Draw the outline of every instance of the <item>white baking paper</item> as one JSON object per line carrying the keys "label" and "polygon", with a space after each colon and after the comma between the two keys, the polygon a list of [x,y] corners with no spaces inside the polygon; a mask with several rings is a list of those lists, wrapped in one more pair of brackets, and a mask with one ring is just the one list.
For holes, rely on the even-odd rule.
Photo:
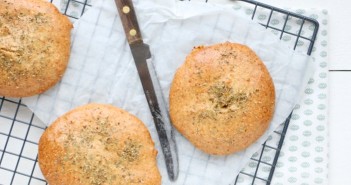
{"label": "white baking paper", "polygon": [[22,99],[44,123],[49,124],[59,116],[76,107],[90,102],[107,103],[120,107],[132,113],[141,119],[148,128],[159,152],[157,160],[162,177],[162,184],[217,185],[233,183],[237,174],[246,164],[253,153],[257,151],[270,134],[286,119],[301,96],[303,90],[314,70],[313,63],[308,56],[294,52],[288,48],[269,32],[255,22],[239,16],[231,9],[218,5],[190,2],[177,2],[171,7],[153,4],[148,1],[136,1],[135,5],[144,41],[151,46],[152,60],[166,100],[168,100],[168,95],[171,82],[176,69],[184,62],[186,56],[194,46],[211,44],[228,41],[246,44],[256,52],[266,65],[274,81],[276,92],[276,110],[270,126],[266,133],[255,143],[247,149],[235,154],[226,156],[219,156],[207,155],[196,148],[177,132],[176,139],[179,151],[180,173],[178,180],[174,183],[168,180],[166,169],[156,131],[128,45],[126,41],[120,20],[113,0],[103,0],[87,12],[74,26],[70,62],[67,70],[62,80],[54,87],[41,95]]}

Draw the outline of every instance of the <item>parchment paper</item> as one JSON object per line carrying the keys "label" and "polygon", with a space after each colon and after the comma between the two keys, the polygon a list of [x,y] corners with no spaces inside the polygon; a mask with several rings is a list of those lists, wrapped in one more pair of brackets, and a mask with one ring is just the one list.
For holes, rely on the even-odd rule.
{"label": "parchment paper", "polygon": [[270,134],[286,119],[301,96],[303,90],[314,70],[313,63],[308,56],[294,52],[288,48],[269,32],[255,22],[239,16],[232,10],[219,5],[190,2],[177,2],[171,8],[161,5],[154,5],[148,1],[136,1],[135,5],[144,41],[150,45],[154,65],[166,100],[168,100],[169,88],[176,69],[183,63],[186,56],[194,46],[211,44],[228,41],[246,44],[254,50],[264,62],[273,78],[276,90],[276,110],[270,126],[266,133],[255,143],[247,149],[235,154],[227,156],[214,156],[206,154],[197,149],[178,133],[175,133],[179,151],[180,175],[176,182],[169,182],[167,175],[163,157],[154,125],[130,51],[125,38],[120,20],[113,0],[103,0],[87,12],[74,26],[70,62],[67,70],[62,80],[53,88],[41,95],[22,99],[44,123],[49,124],[59,116],[76,107],[90,102],[107,103],[120,107],[132,113],[141,119],[146,125],[151,133],[158,151],[158,165],[162,175],[162,184],[183,184],[196,185],[200,184],[213,185],[233,183],[237,174],[248,161],[252,154],[257,151]]}

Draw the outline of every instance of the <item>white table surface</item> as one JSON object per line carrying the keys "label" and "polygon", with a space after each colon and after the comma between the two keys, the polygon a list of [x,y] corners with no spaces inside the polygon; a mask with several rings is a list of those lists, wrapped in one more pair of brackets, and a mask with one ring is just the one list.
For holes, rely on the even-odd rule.
{"label": "white table surface", "polygon": [[287,7],[296,8],[306,8],[327,9],[329,13],[329,62],[330,60],[329,69],[329,127],[330,156],[329,165],[329,184],[334,185],[342,185],[351,184],[351,178],[350,174],[351,170],[351,133],[351,123],[350,125],[351,115],[350,108],[347,106],[351,104],[351,71],[346,71],[351,69],[351,19],[351,1],[339,0],[259,0],[262,2],[277,6],[283,8]]}

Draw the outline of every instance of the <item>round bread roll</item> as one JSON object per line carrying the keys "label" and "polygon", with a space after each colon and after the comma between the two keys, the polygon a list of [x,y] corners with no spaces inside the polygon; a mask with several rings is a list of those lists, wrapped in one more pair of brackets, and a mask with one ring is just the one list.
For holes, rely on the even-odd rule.
{"label": "round bread roll", "polygon": [[61,78],[67,66],[70,52],[70,32],[73,26],[67,17],[59,13],[55,6],[48,2],[41,0],[0,0],[0,96],[19,97],[23,97],[30,96],[44,92],[57,83]]}
{"label": "round bread roll", "polygon": [[65,114],[48,127],[41,137],[39,143],[39,153],[38,155],[39,165],[44,176],[50,185],[141,185],[156,185],[161,184],[161,177],[156,162],[156,158],[157,152],[154,147],[154,144],[146,127],[139,119],[125,111],[109,105],[95,104],[88,104],[77,108]]}
{"label": "round bread roll", "polygon": [[275,103],[275,91],[272,79],[264,64],[252,50],[246,46],[228,42],[206,47],[202,46],[194,48],[192,52],[188,55],[184,64],[177,70],[172,83],[170,91],[170,112],[171,120],[177,130],[181,133],[192,143],[198,148],[209,154],[220,155],[227,155],[244,149],[257,140],[265,132],[273,116]]}

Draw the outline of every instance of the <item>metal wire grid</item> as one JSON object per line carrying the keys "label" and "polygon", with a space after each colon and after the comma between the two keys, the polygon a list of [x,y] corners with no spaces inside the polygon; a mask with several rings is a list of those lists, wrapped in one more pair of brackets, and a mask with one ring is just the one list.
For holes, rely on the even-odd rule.
{"label": "metal wire grid", "polygon": [[[21,102],[21,99],[16,99],[0,97],[0,184],[36,184],[47,184],[39,168],[37,160],[38,141],[42,133],[46,128],[42,122]],[[310,42],[306,48],[307,54],[311,54],[318,30],[319,25],[317,21],[294,13],[257,2],[249,0],[241,0],[246,5],[253,6],[247,10],[250,10],[251,19],[256,20],[258,14],[264,12],[268,13],[268,21],[264,22],[257,20],[264,26],[277,34],[282,39],[285,34],[292,36],[296,39],[292,43],[293,49],[299,48],[299,40],[303,39]],[[251,184],[270,184],[277,164],[280,153],[289,124],[291,114],[281,127],[264,143],[260,152],[253,155],[249,164],[255,167],[253,171],[245,169],[237,176],[235,184],[240,184],[240,178],[248,178],[252,179]],[[67,16],[73,21],[77,19],[91,6],[88,0],[65,0],[67,3],[63,5],[54,0],[49,1],[57,6],[61,6],[62,13]],[[300,26],[296,32],[286,30],[287,22],[292,19],[296,19]],[[274,16],[283,16],[285,21],[283,27],[272,26],[271,21]],[[311,36],[306,36],[302,33],[307,29],[306,25],[312,30]],[[80,14],[75,13],[69,9],[79,10]],[[203,0],[205,3],[209,0]]]}
{"label": "metal wire grid", "polygon": [[[72,19],[79,19],[90,6],[91,8],[90,0],[64,0],[68,2],[67,3],[64,8],[63,14]],[[68,12],[71,7],[80,7],[80,11],[79,9],[80,14],[76,15],[72,14]],[[53,0],[49,0],[52,2],[53,2]]]}
{"label": "metal wire grid", "polygon": [[21,103],[21,100],[13,99],[2,97],[0,100],[0,143],[1,141],[0,148],[0,184],[25,184],[26,181],[29,184],[47,184],[41,175],[41,173],[37,161],[37,154],[38,140],[45,127],[41,122],[36,119],[33,113],[30,112],[26,106]]}

